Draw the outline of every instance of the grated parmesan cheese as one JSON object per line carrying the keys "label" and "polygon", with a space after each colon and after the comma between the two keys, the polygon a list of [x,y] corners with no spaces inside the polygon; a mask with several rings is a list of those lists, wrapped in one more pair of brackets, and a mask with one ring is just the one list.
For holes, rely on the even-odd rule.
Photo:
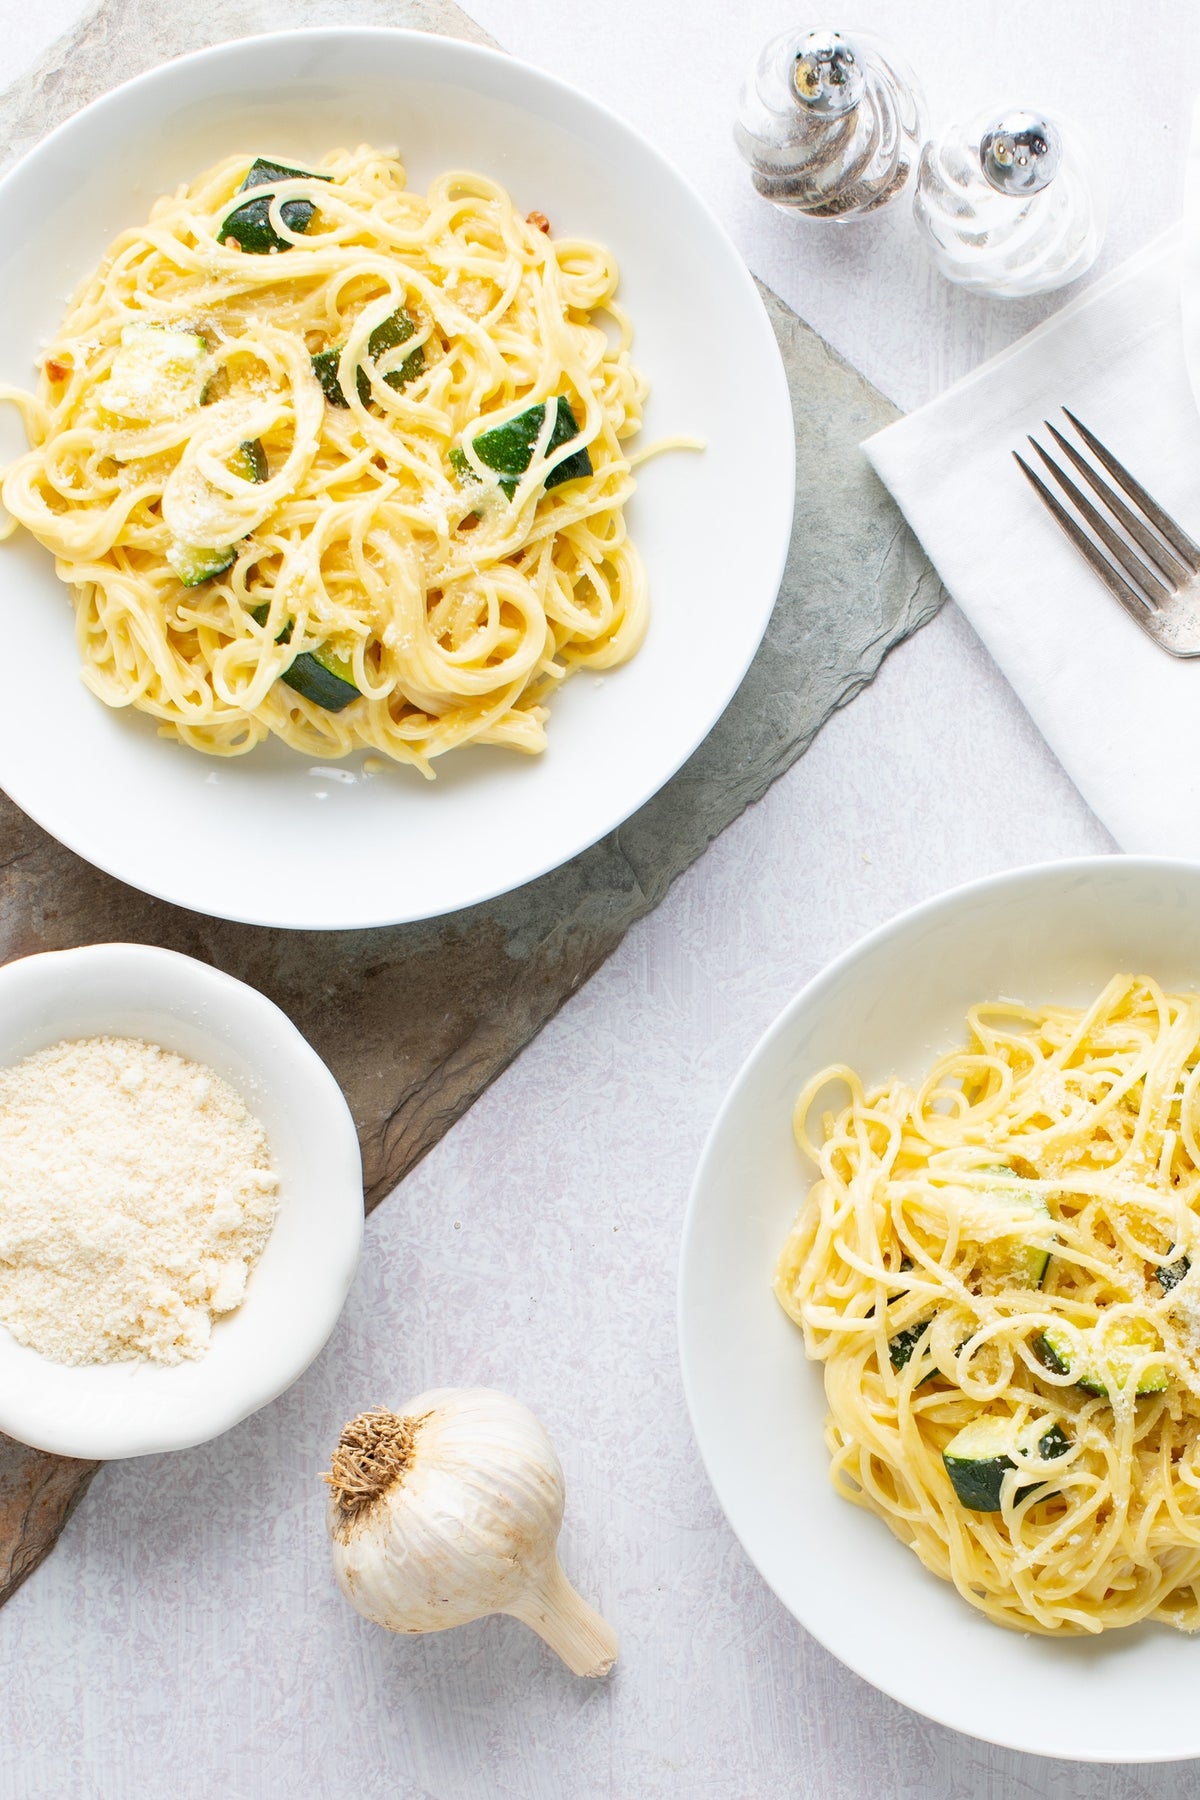
{"label": "grated parmesan cheese", "polygon": [[212,1071],[183,1056],[139,1040],[107,1036],[57,1043],[0,1072],[0,1320],[18,1341],[54,1360],[72,1365],[144,1358],[168,1365],[201,1356],[208,1346],[214,1315],[235,1309],[275,1222],[279,1198],[265,1133],[233,1090]]}

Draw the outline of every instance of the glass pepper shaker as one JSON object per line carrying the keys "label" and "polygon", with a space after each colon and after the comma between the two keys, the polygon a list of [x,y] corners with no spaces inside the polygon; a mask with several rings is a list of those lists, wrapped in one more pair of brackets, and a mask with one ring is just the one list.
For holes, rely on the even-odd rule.
{"label": "glass pepper shaker", "polygon": [[1056,289],[1080,277],[1097,257],[1104,233],[1105,211],[1102,190],[1078,132],[1047,114],[1013,109],[982,115],[924,145],[913,201],[915,224],[935,265],[948,280],[979,293],[999,297],[1021,297]]}
{"label": "glass pepper shaker", "polygon": [[923,133],[921,93],[911,72],[873,37],[823,28],[787,33],[764,46],[743,87],[734,136],[758,192],[783,209],[823,218],[846,219],[884,206],[904,189],[916,162]]}

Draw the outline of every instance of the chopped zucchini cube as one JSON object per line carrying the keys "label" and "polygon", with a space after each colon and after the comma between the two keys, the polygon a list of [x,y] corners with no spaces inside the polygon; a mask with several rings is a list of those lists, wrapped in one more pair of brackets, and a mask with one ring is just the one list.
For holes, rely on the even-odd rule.
{"label": "chopped zucchini cube", "polygon": [[[1033,1351],[1047,1368],[1060,1375],[1072,1375],[1079,1387],[1099,1397],[1109,1397],[1108,1374],[1119,1389],[1127,1387],[1132,1376],[1134,1363],[1146,1352],[1161,1348],[1154,1327],[1129,1318],[1110,1330],[1104,1340],[1098,1339],[1095,1328],[1082,1334],[1086,1348],[1080,1356],[1071,1337],[1059,1327],[1046,1327],[1033,1342]],[[1137,1380],[1136,1395],[1140,1397],[1165,1390],[1171,1377],[1164,1365],[1148,1362]],[[1108,1345],[1106,1355],[1099,1347],[1105,1340]]]}
{"label": "chopped zucchini cube", "polygon": [[[985,1250],[983,1260],[990,1273],[1002,1280],[1033,1288],[1041,1286],[1050,1261],[1049,1249],[1022,1241],[1014,1228],[1015,1243],[1009,1238],[991,1242]],[[973,1193],[971,1197],[984,1205],[1007,1209],[1015,1218],[1028,1220],[1027,1230],[1041,1232],[1049,1219],[1049,1212],[1044,1200],[1026,1188],[1013,1185],[998,1186]],[[979,1171],[1014,1179],[1014,1171],[1006,1164],[996,1164]]]}
{"label": "chopped zucchini cube", "polygon": [[265,483],[269,478],[269,469],[264,447],[260,439],[243,441],[239,446],[235,464],[236,470],[243,480],[256,484]]}
{"label": "chopped zucchini cube", "polygon": [[1155,1271],[1155,1278],[1164,1293],[1170,1292],[1183,1280],[1190,1270],[1190,1260],[1185,1253],[1168,1264],[1159,1265]]}
{"label": "chopped zucchini cube", "polygon": [[898,1371],[909,1363],[921,1339],[928,1330],[931,1320],[925,1319],[891,1337],[888,1346],[890,1363],[893,1369]]}
{"label": "chopped zucchini cube", "polygon": [[[332,182],[332,176],[279,164],[258,157],[252,165],[238,192],[269,189],[231,211],[220,225],[219,236],[222,242],[231,236],[244,252],[260,255],[289,250],[294,247],[289,240],[281,237],[270,223],[270,205],[275,184],[293,178],[302,177]],[[306,232],[316,211],[314,203],[301,196],[282,202],[280,214],[285,225],[298,235]]]}
{"label": "chopped zucchini cube", "polygon": [[97,397],[105,412],[135,423],[159,423],[174,419],[201,404],[210,356],[205,339],[197,333],[146,321],[125,325],[108,379],[97,389]]}
{"label": "chopped zucchini cube", "polygon": [[[339,379],[340,361],[344,345],[336,345],[315,354],[311,358],[313,371],[329,403],[342,408],[348,407],[349,401]],[[368,353],[372,361],[401,344],[414,334],[417,325],[402,307],[374,329],[368,340]],[[398,368],[384,375],[385,384],[398,390],[424,371],[425,363],[423,347],[417,346]],[[371,399],[370,380],[364,368],[359,364],[355,371],[356,389],[361,404],[365,407]]]}
{"label": "chopped zucchini cube", "polygon": [[[960,1503],[968,1510],[990,1512],[1001,1510],[1004,1476],[1017,1466],[1015,1458],[1036,1454],[1046,1461],[1062,1456],[1069,1448],[1069,1441],[1057,1423],[1044,1430],[1035,1422],[1018,1428],[1013,1418],[985,1415],[960,1430],[943,1451],[943,1462]],[[1036,1481],[1019,1486],[1014,1497],[1018,1499],[1047,1485]]]}
{"label": "chopped zucchini cube", "polygon": [[[515,492],[521,476],[527,471],[545,418],[545,404],[537,403],[503,424],[481,433],[472,439],[472,447],[480,462],[500,476],[499,487],[510,499]],[[554,423],[546,448],[547,456],[579,435],[579,428],[569,402],[561,395],[550,403],[556,407]],[[593,465],[585,445],[558,464],[547,476],[544,484],[546,489],[592,473]],[[463,450],[457,446],[449,452],[451,464],[461,479],[474,479],[475,473]]]}
{"label": "chopped zucchini cube", "polygon": [[235,563],[237,556],[236,546],[210,548],[173,543],[166,553],[168,562],[181,582],[188,587],[194,587],[227,571]]}
{"label": "chopped zucchini cube", "polygon": [[[331,712],[338,712],[362,696],[353,682],[352,664],[323,647],[315,652],[301,652],[279,678],[287,685],[313,703]],[[262,604],[252,609],[251,615],[257,623],[264,624],[269,614],[269,604]],[[275,641],[286,643],[291,637],[292,623],[289,619]]]}
{"label": "chopped zucchini cube", "polygon": [[287,685],[313,703],[327,711],[338,712],[360,697],[360,692],[349,677],[352,672],[348,663],[325,650],[300,653],[280,678]]}
{"label": "chopped zucchini cube", "polygon": [[341,408],[348,408],[349,402],[339,382],[339,365],[343,346],[338,345],[312,355],[311,364],[314,375],[322,389],[328,403]]}
{"label": "chopped zucchini cube", "polygon": [[1072,1373],[1074,1359],[1071,1347],[1064,1334],[1053,1330],[1044,1330],[1034,1338],[1032,1348],[1039,1361],[1055,1375],[1067,1376]]}
{"label": "chopped zucchini cube", "polygon": [[[375,363],[388,352],[409,340],[416,332],[416,322],[402,306],[375,328],[368,339],[368,354]],[[404,360],[399,368],[388,372],[383,377],[385,384],[398,391],[424,371],[425,363],[423,346],[418,346]],[[369,397],[369,383],[361,367],[357,372],[359,393],[364,405]]]}

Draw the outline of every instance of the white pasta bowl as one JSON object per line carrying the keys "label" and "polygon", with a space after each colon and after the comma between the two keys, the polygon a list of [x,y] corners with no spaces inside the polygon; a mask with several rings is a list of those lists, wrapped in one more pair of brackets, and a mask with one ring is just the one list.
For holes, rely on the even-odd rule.
{"label": "white pasta bowl", "polygon": [[279,1178],[280,1207],[276,1225],[236,1310],[215,1320],[210,1346],[200,1359],[167,1366],[143,1360],[74,1366],[55,1362],[20,1344],[0,1324],[0,1431],[44,1450],[76,1457],[110,1459],[183,1448],[215,1437],[274,1398],[297,1378],[322,1348],[336,1322],[354,1274],[361,1242],[363,1215],[360,1154],[353,1119],[334,1077],[284,1013],[256,990],[205,964],[168,950],[133,944],[104,944],[31,956],[0,967],[0,1066],[6,1067],[55,1042],[105,1034],[145,1039],[210,1067],[238,1093],[265,1130]]}
{"label": "white pasta bowl", "polygon": [[803,1081],[829,1063],[849,1063],[870,1083],[897,1074],[914,1081],[945,1051],[962,1042],[967,1007],[996,996],[1032,1003],[1084,1004],[1117,972],[1150,974],[1169,989],[1200,989],[1200,865],[1114,856],[1018,870],[950,892],[907,912],[847,951],[798,995],[761,1040],[733,1084],[707,1140],[692,1189],[682,1248],[679,1317],[683,1378],[696,1437],[718,1499],[748,1554],[784,1604],[827,1648],[876,1687],[943,1724],[990,1741],[1042,1755],[1101,1762],[1147,1762],[1200,1756],[1200,1708],[1196,1703],[1198,1645],[1166,1627],[1149,1624],[1088,1639],[1028,1637],[993,1625],[920,1564],[881,1521],[837,1497],[828,1479],[823,1379],[770,1290],[775,1259],[814,1174],[792,1140],[791,1109]]}
{"label": "white pasta bowl", "polygon": [[[337,146],[394,146],[419,189],[450,168],[476,169],[504,183],[521,212],[543,211],[558,235],[595,238],[612,249],[622,273],[618,297],[634,325],[633,359],[651,383],[640,445],[681,433],[703,438],[706,449],[656,456],[640,467],[626,522],[647,568],[651,624],[640,652],[606,676],[580,672],[553,697],[547,750],[538,758],[474,746],[439,759],[437,781],[354,754],[331,766],[271,742],[242,757],[214,759],[159,737],[148,715],[106,708],[80,682],[71,606],[48,553],[25,535],[0,547],[7,627],[38,679],[13,683],[0,714],[0,786],[42,826],[88,860],[141,889],[194,910],[254,923],[301,928],[364,927],[441,915],[509,890],[564,862],[618,826],[657,791],[707,735],[741,681],[771,616],[789,545],[794,491],[794,436],[788,387],[773,331],[748,270],[713,215],[659,153],[614,115],[560,81],[494,51],[417,32],[332,27],[241,40],[169,62],[95,102],[46,138],[0,184],[0,382],[29,387],[41,346],[59,324],[68,296],[121,230],[143,223],[155,198],[235,152],[306,163]],[[0,464],[26,447],[13,410],[2,409]]]}

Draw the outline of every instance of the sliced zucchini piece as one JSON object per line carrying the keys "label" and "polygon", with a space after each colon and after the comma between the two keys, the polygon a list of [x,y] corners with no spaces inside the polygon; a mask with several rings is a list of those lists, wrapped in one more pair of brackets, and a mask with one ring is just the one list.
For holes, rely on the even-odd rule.
{"label": "sliced zucchini piece", "polygon": [[279,677],[284,683],[313,703],[330,712],[339,712],[360,697],[360,692],[353,683],[351,664],[325,650],[318,652],[304,652],[297,656],[289,668]]}
{"label": "sliced zucchini piece", "polygon": [[312,355],[311,362],[313,373],[322,389],[328,403],[341,408],[348,408],[349,402],[339,382],[339,364],[343,346],[338,345]]}
{"label": "sliced zucchini piece", "polygon": [[239,446],[235,464],[237,473],[246,481],[256,484],[265,483],[269,478],[269,468],[264,447],[260,439],[243,441]]}
{"label": "sliced zucchini piece", "polygon": [[[1018,1427],[1012,1418],[985,1415],[960,1430],[943,1451],[943,1462],[959,1502],[968,1510],[990,1512],[1001,1511],[1004,1476],[1017,1466],[1015,1457],[1036,1454],[1047,1461],[1061,1456],[1069,1449],[1069,1441],[1057,1423],[1043,1431],[1036,1422]],[[1014,1497],[1018,1499],[1047,1485],[1036,1481],[1019,1486]]]}
{"label": "sliced zucchini piece", "polygon": [[893,1369],[898,1371],[910,1361],[918,1345],[932,1323],[932,1319],[926,1319],[901,1331],[890,1338],[888,1346],[890,1363]]}
{"label": "sliced zucchini piece", "polygon": [[213,404],[218,400],[226,398],[230,391],[230,383],[227,368],[222,365],[215,368],[206,377],[200,396],[199,403],[203,408]]}
{"label": "sliced zucchini piece", "polygon": [[1184,1254],[1169,1264],[1159,1265],[1155,1271],[1155,1278],[1164,1293],[1170,1292],[1183,1280],[1190,1270],[1190,1259]]}
{"label": "sliced zucchini piece", "polygon": [[[416,322],[402,306],[375,328],[368,341],[368,352],[372,361],[376,362],[389,351],[400,346],[413,336],[416,330]],[[386,373],[383,378],[386,385],[398,391],[425,371],[424,346],[417,346],[404,360],[399,368]],[[363,370],[359,368],[357,375],[359,394],[365,406],[369,397],[369,383]]]}
{"label": "sliced zucchini piece", "polygon": [[[1159,1349],[1160,1341],[1153,1327],[1134,1319],[1124,1321],[1106,1334],[1109,1348],[1106,1358],[1099,1357],[1090,1346],[1079,1356],[1072,1340],[1060,1327],[1046,1327],[1033,1342],[1034,1352],[1047,1368],[1060,1375],[1073,1375],[1077,1384],[1088,1392],[1101,1397],[1109,1397],[1109,1388],[1100,1372],[1101,1361],[1106,1361],[1120,1388],[1128,1386],[1134,1361],[1145,1351]],[[1138,1380],[1136,1391],[1138,1397],[1162,1391],[1168,1386],[1170,1377],[1165,1366],[1147,1363]],[[1085,1342],[1092,1336],[1092,1332],[1083,1332]]]}
{"label": "sliced zucchini piece", "polygon": [[[472,447],[480,462],[501,476],[498,486],[510,499],[528,467],[545,418],[545,403],[538,403],[503,424],[481,433],[472,440]],[[552,403],[556,408],[555,420],[546,448],[547,456],[577,436],[579,428],[569,402],[559,395]],[[546,489],[592,473],[593,465],[585,445],[560,463],[548,474],[544,484]],[[450,463],[461,479],[476,479],[475,472],[462,449],[456,445],[450,452]]]}
{"label": "sliced zucchini piece", "polygon": [[96,392],[104,411],[126,421],[156,423],[171,420],[201,404],[207,376],[208,345],[199,333],[147,321],[124,326],[109,376]]}
{"label": "sliced zucchini piece", "polygon": [[[339,712],[362,695],[353,682],[352,664],[323,648],[317,651],[300,653],[279,678],[287,685],[313,703],[331,712]],[[269,613],[269,603],[252,608],[252,616],[259,625],[265,623]],[[287,643],[291,637],[292,623],[288,620],[276,641]]]}
{"label": "sliced zucchini piece", "polygon": [[194,587],[227,571],[235,563],[237,556],[236,545],[217,548],[202,547],[173,543],[166,552],[167,560],[181,582],[188,587]]}
{"label": "sliced zucchini piece", "polygon": [[[237,546],[203,547],[175,542],[167,550],[167,559],[182,583],[189,587],[198,585],[232,568],[237,556]],[[267,461],[261,441],[256,439],[240,443],[234,461],[235,471],[245,480],[258,484],[268,479]]]}
{"label": "sliced zucchini piece", "polygon": [[[1008,1279],[1027,1287],[1039,1287],[1044,1280],[1050,1260],[1050,1251],[1043,1247],[1006,1239],[992,1242],[986,1249],[983,1260],[991,1272],[1001,1279]],[[1015,1215],[1027,1215],[1032,1226],[1039,1227],[1050,1218],[1044,1199],[1024,1188],[998,1187],[981,1191],[976,1195],[981,1201],[1003,1207]],[[1011,1177],[1015,1173],[1007,1163],[987,1166],[979,1172]]]}
{"label": "sliced zucchini piece", "polygon": [[[368,353],[372,361],[404,342],[414,334],[417,325],[403,307],[375,328],[368,340]],[[344,346],[338,345],[314,354],[311,359],[313,371],[329,403],[342,408],[348,407],[349,401],[339,379],[339,365]],[[385,384],[398,391],[424,371],[425,363],[423,347],[419,345],[404,361],[399,369],[388,372],[384,377]],[[369,377],[360,364],[355,370],[358,398],[364,407],[370,402],[371,392]]]}
{"label": "sliced zucchini piece", "polygon": [[[231,211],[222,222],[219,233],[222,243],[231,236],[245,253],[262,254],[290,250],[293,244],[278,234],[270,222],[270,205],[275,184],[293,178],[302,177],[332,182],[332,176],[276,163],[258,157],[252,165],[238,191],[267,190]],[[297,197],[282,202],[280,214],[288,229],[298,234],[305,234],[316,211],[314,203],[305,198]]]}

